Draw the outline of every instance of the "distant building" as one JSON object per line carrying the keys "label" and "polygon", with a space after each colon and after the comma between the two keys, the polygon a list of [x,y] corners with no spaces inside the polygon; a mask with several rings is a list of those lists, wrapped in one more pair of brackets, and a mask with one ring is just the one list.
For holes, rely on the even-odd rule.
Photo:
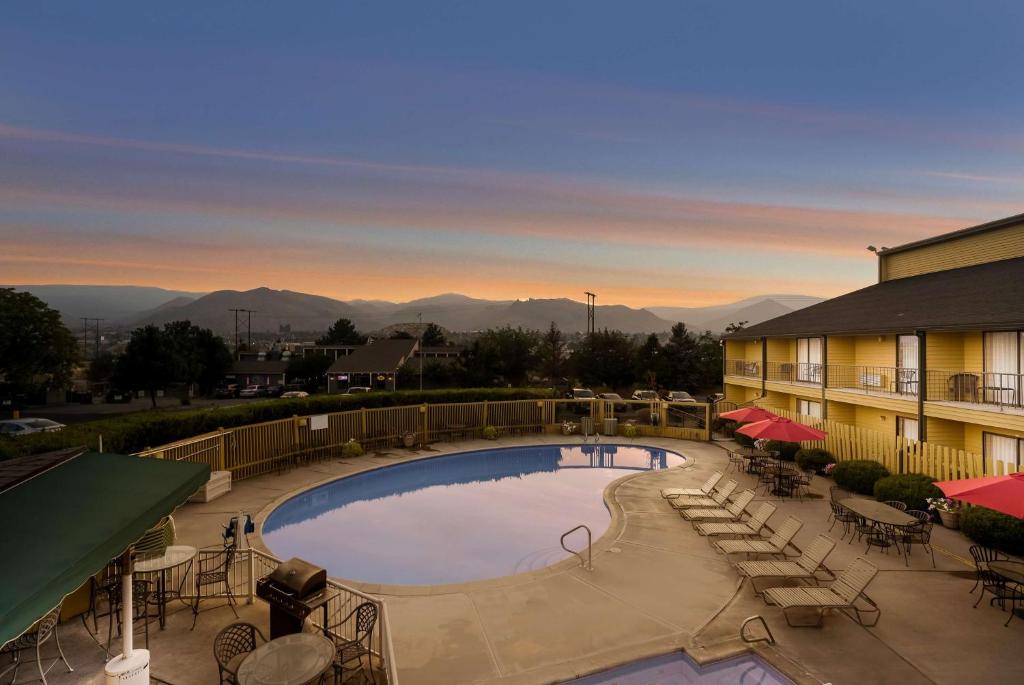
{"label": "distant building", "polygon": [[426,360],[450,360],[457,359],[464,349],[462,346],[424,346],[422,350],[418,350],[414,356],[417,358],[421,356]]}
{"label": "distant building", "polygon": [[286,384],[286,372],[289,361],[281,360],[249,359],[242,359],[234,362],[230,372],[224,379],[229,383],[235,383],[242,387],[249,385],[258,385],[277,386]]}
{"label": "distant building", "polygon": [[344,392],[350,387],[367,387],[377,390],[395,390],[398,370],[408,361],[413,358],[418,348],[418,341],[414,339],[389,339],[377,341],[367,345],[357,347],[349,353],[338,356],[327,372],[329,393]]}
{"label": "distant building", "polygon": [[365,346],[363,345],[326,345],[312,344],[303,347],[301,353],[302,357],[325,356],[335,359],[349,355]]}

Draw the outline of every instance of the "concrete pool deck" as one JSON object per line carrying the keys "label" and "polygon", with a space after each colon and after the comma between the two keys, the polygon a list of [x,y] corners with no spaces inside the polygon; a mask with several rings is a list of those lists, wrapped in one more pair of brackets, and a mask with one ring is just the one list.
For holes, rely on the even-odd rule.
{"label": "concrete pool deck", "polygon": [[[380,596],[388,606],[400,685],[428,683],[488,683],[512,685],[555,682],[681,648],[699,661],[709,661],[745,649],[737,634],[742,619],[760,613],[776,637],[777,646],[757,651],[800,683],[995,683],[1024,681],[1024,662],[1014,653],[1024,639],[1024,619],[1002,627],[1006,615],[984,603],[974,611],[973,573],[967,550],[970,543],[958,532],[935,528],[936,570],[921,549],[915,549],[908,568],[902,557],[873,550],[866,557],[882,570],[867,592],[883,610],[878,626],[866,629],[843,615],[827,615],[823,628],[788,628],[780,610],[764,605],[725,560],[658,496],[660,487],[697,486],[714,470],[726,470],[726,452],[715,444],[648,438],[634,442],[685,454],[689,466],[626,476],[605,490],[614,518],[609,530],[595,543],[593,571],[586,571],[570,560],[537,572],[480,582],[424,588],[397,588],[350,583]],[[212,503],[186,505],[175,515],[180,542],[200,547],[219,542],[221,525],[238,510],[266,515],[272,503],[320,482],[413,458],[499,446],[575,442],[557,435],[437,444],[428,451],[395,450],[348,460],[333,459],[281,473],[235,483],[232,492]],[[228,609],[217,609],[201,615],[196,632],[188,632],[192,616],[185,610],[171,615],[167,632],[152,631],[154,674],[173,683],[216,682],[212,637],[235,618]],[[79,622],[63,627],[61,637],[76,674],[51,673],[51,682],[102,682],[102,660]],[[791,514],[805,522],[795,542],[802,547],[829,526],[827,500],[781,501],[772,499],[779,507],[772,524]],[[864,545],[839,542],[826,564],[840,570],[864,551]],[[260,602],[239,609],[243,618],[266,628],[267,607]],[[729,473],[743,487],[753,487],[751,476]],[[819,480],[813,488],[820,497],[831,481]]]}

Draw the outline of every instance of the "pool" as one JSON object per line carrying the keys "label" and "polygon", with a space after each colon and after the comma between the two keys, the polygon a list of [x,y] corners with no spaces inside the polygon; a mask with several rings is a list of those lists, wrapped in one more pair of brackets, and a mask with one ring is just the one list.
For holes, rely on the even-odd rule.
{"label": "pool", "polygon": [[[265,543],[278,558],[300,557],[326,568],[331,576],[367,582],[394,584],[447,584],[504,576],[544,567],[571,556],[558,545],[561,534],[579,524],[589,525],[596,541],[611,522],[603,497],[605,486],[630,472],[661,469],[684,464],[684,457],[665,450],[627,445],[581,445],[577,444],[510,447],[475,451],[402,463],[340,479],[297,495],[272,510],[261,531]],[[582,530],[569,539],[569,545],[586,546]]]}
{"label": "pool", "polygon": [[792,681],[756,656],[746,655],[718,662],[702,667],[685,654],[678,652],[671,654],[647,659],[572,681],[572,685],[794,685]]}

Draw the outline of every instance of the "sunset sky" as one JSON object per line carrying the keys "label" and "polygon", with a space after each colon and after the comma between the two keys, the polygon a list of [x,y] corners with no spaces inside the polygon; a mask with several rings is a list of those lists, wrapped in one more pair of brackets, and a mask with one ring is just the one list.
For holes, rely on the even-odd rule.
{"label": "sunset sky", "polygon": [[99,3],[5,3],[0,18],[0,283],[136,284],[194,291],[265,286],[350,298],[405,300],[452,291],[485,298],[572,297],[594,289],[602,304],[700,306],[766,293],[838,294],[872,283],[877,267],[866,245],[892,245],[1024,211],[1024,97],[1020,41],[1024,4],[1017,2],[566,2]]}

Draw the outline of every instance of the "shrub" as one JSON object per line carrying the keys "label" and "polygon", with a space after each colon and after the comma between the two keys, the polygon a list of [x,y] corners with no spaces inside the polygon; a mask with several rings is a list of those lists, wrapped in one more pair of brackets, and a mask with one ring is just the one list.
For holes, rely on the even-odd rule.
{"label": "shrub", "polygon": [[360,443],[352,439],[351,439],[342,445],[342,458],[352,458],[362,456],[365,452]]}
{"label": "shrub", "polygon": [[482,430],[482,438],[490,440],[496,440],[498,436],[498,430],[493,426],[487,425]]}
{"label": "shrub", "polygon": [[712,423],[712,431],[730,438],[734,438],[736,428],[739,426],[738,422],[720,417],[716,417]]}
{"label": "shrub", "polygon": [[[734,432],[733,438],[740,446],[753,448],[754,444],[754,439],[739,432]],[[741,423],[737,423],[735,427],[737,429],[746,424]]]}
{"label": "shrub", "polygon": [[923,474],[910,474],[892,475],[882,478],[875,482],[873,492],[876,499],[880,501],[900,501],[905,503],[908,509],[928,511],[928,498],[940,498],[944,494],[934,485],[935,479]]}
{"label": "shrub", "polygon": [[636,437],[639,433],[639,427],[635,424],[630,423],[623,426],[623,436],[631,439]]}
{"label": "shrub", "polygon": [[825,467],[829,464],[835,463],[835,459],[829,451],[819,448],[805,448],[800,450],[795,454],[795,459],[798,465],[802,469],[814,469],[816,473],[821,474],[825,473]]}
{"label": "shrub", "polygon": [[764,449],[767,451],[778,452],[781,459],[788,461],[793,461],[801,448],[799,443],[789,442],[784,442],[772,440],[766,443]]}
{"label": "shrub", "polygon": [[985,546],[994,548],[1013,555],[1024,555],[1024,521],[1011,516],[982,507],[970,507],[961,510],[960,521],[960,527],[964,534],[977,543]]}
{"label": "shrub", "polygon": [[867,495],[873,495],[875,482],[889,475],[888,471],[884,466],[877,462],[869,460],[851,460],[837,463],[832,471],[832,475],[837,485],[851,492]]}

